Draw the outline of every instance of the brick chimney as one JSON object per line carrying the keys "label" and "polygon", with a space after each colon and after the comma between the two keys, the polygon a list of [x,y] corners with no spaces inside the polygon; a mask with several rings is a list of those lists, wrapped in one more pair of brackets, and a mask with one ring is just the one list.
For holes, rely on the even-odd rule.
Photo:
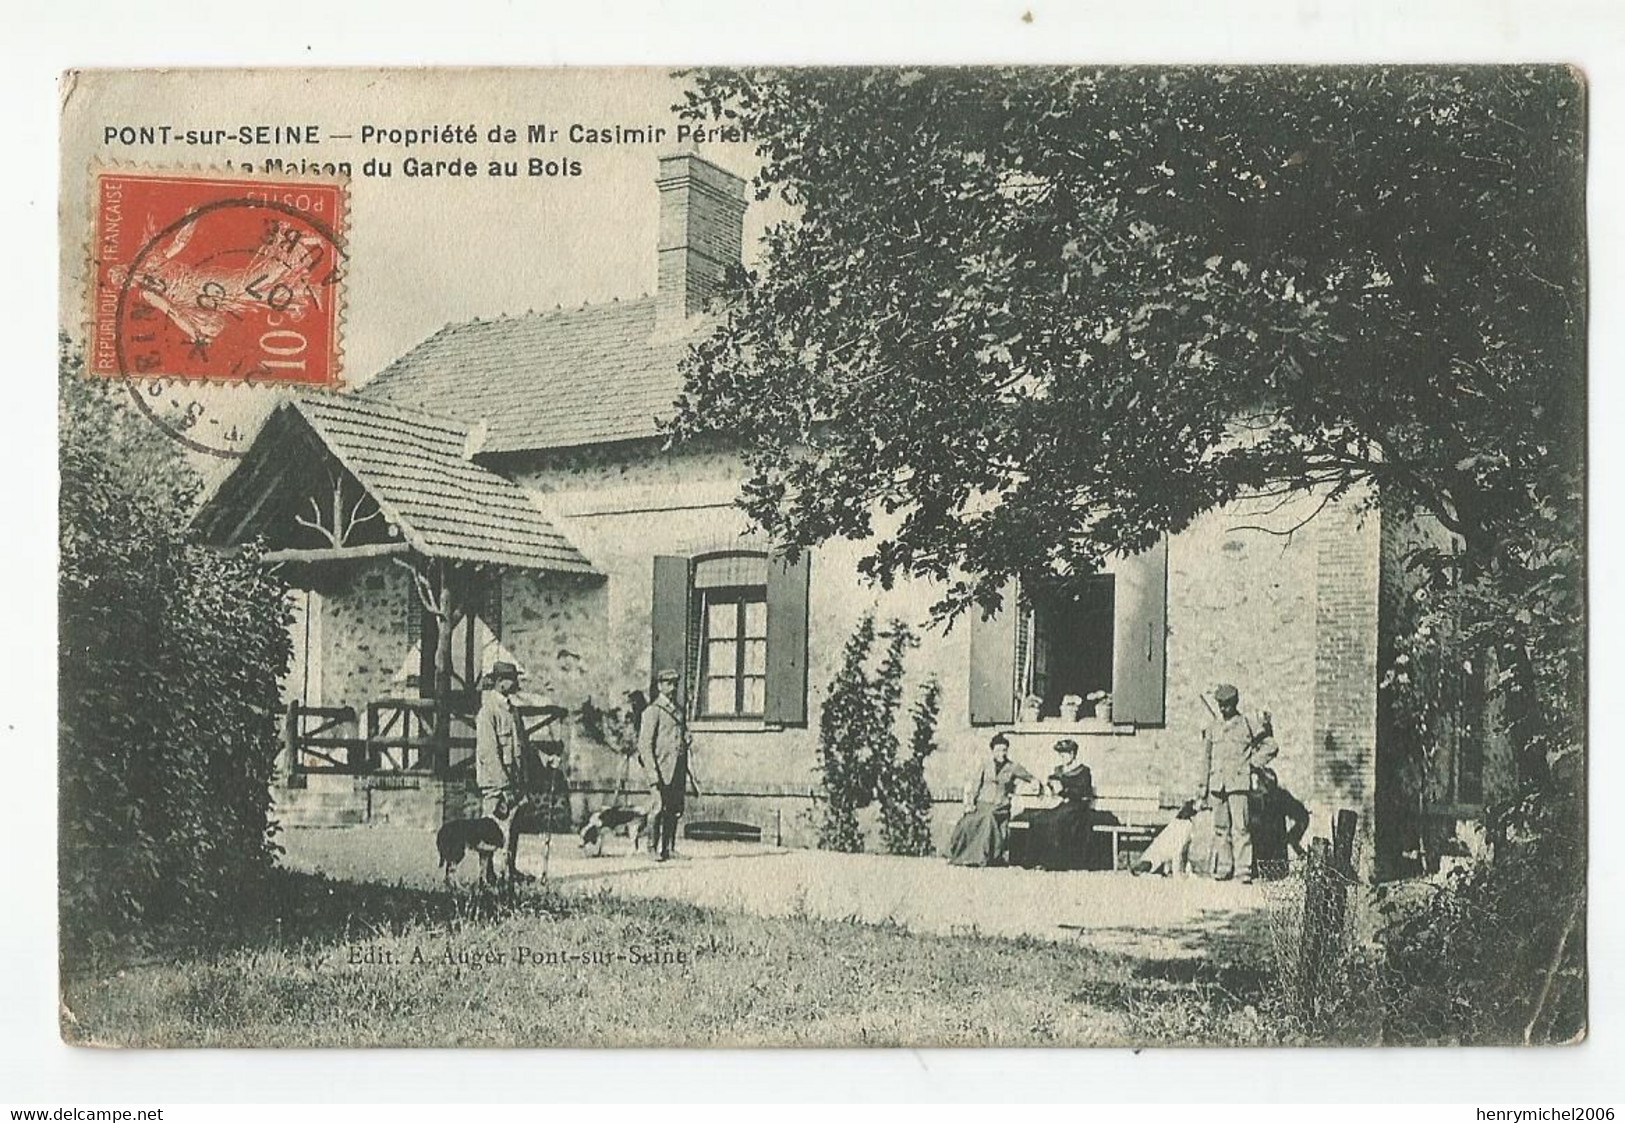
{"label": "brick chimney", "polygon": [[660,326],[673,326],[702,309],[717,292],[726,269],[742,261],[743,217],[746,207],[745,180],[692,153],[681,153],[660,157],[657,184],[660,194],[657,307]]}

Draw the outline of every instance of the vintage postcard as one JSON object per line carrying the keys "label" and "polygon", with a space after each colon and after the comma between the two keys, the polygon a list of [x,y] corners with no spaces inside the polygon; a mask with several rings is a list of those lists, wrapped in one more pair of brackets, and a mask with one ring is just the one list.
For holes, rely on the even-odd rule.
{"label": "vintage postcard", "polygon": [[61,1026],[67,1042],[105,1047],[1572,1044],[1587,1036],[1585,679],[1586,82],[1562,66],[68,71],[61,89],[60,558]]}

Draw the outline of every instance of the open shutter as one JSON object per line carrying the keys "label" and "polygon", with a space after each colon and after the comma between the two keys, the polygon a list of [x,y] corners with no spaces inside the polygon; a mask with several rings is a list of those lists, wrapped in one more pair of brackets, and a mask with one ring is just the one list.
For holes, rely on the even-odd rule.
{"label": "open shutter", "polygon": [[1000,610],[987,618],[975,607],[970,608],[970,678],[968,691],[970,720],[973,725],[1005,724],[1013,721],[1015,714],[1017,629],[1021,615],[1016,582],[1010,581],[1005,588]]}
{"label": "open shutter", "polygon": [[787,725],[805,725],[807,720],[808,634],[808,598],[810,575],[810,551],[803,550],[793,564],[779,558],[770,559],[767,568],[766,595],[767,629],[765,721]]}
{"label": "open shutter", "polygon": [[651,692],[654,685],[654,676],[662,669],[675,669],[679,675],[679,699],[686,699],[689,694],[687,640],[689,611],[690,563],[686,557],[658,556],[653,559],[653,581],[651,615]]}
{"label": "open shutter", "polygon": [[1157,544],[1142,553],[1118,560],[1113,567],[1115,600],[1113,680],[1113,718],[1116,722],[1155,725],[1165,724],[1166,633],[1167,629],[1167,537],[1163,537]]}

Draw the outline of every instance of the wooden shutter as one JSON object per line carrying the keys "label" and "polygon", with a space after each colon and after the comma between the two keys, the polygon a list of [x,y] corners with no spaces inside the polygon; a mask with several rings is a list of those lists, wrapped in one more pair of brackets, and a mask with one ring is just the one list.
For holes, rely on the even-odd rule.
{"label": "wooden shutter", "polygon": [[675,669],[679,675],[679,700],[689,696],[688,667],[688,636],[690,577],[690,562],[686,557],[658,556],[653,559],[653,581],[651,611],[651,699],[653,695],[654,677],[661,669]]}
{"label": "wooden shutter", "polygon": [[1007,724],[1015,718],[1017,630],[1021,615],[1016,582],[1011,580],[1005,588],[1000,610],[987,618],[975,607],[970,608],[970,672],[968,693],[970,722],[974,725]]}
{"label": "wooden shutter", "polygon": [[1113,718],[1116,722],[1155,725],[1165,724],[1166,633],[1167,629],[1167,537],[1139,555],[1121,559],[1113,567],[1115,600],[1113,682]]}
{"label": "wooden shutter", "polygon": [[808,598],[810,578],[810,551],[804,550],[793,564],[778,558],[768,560],[766,587],[767,635],[765,721],[787,725],[805,725],[807,720],[808,640]]}

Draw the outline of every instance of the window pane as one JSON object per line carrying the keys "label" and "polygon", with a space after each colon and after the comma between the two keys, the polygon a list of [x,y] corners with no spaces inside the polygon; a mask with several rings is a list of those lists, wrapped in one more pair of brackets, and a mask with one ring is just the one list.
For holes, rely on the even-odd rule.
{"label": "window pane", "polygon": [[707,605],[707,636],[719,636],[732,637],[737,633],[738,604],[734,602],[720,602]]}
{"label": "window pane", "polygon": [[737,642],[730,640],[710,640],[707,645],[707,675],[733,677],[737,671]]}
{"label": "window pane", "polygon": [[735,680],[731,678],[712,678],[707,680],[704,711],[709,714],[735,714],[736,699]]}
{"label": "window pane", "polygon": [[743,713],[754,714],[762,714],[765,710],[765,677],[749,677],[745,681]]}
{"label": "window pane", "polygon": [[764,675],[766,671],[766,640],[746,640],[744,655],[745,655],[744,670],[747,675]]}
{"label": "window pane", "polygon": [[765,638],[766,634],[766,601],[749,601],[744,604],[746,635],[750,637]]}

